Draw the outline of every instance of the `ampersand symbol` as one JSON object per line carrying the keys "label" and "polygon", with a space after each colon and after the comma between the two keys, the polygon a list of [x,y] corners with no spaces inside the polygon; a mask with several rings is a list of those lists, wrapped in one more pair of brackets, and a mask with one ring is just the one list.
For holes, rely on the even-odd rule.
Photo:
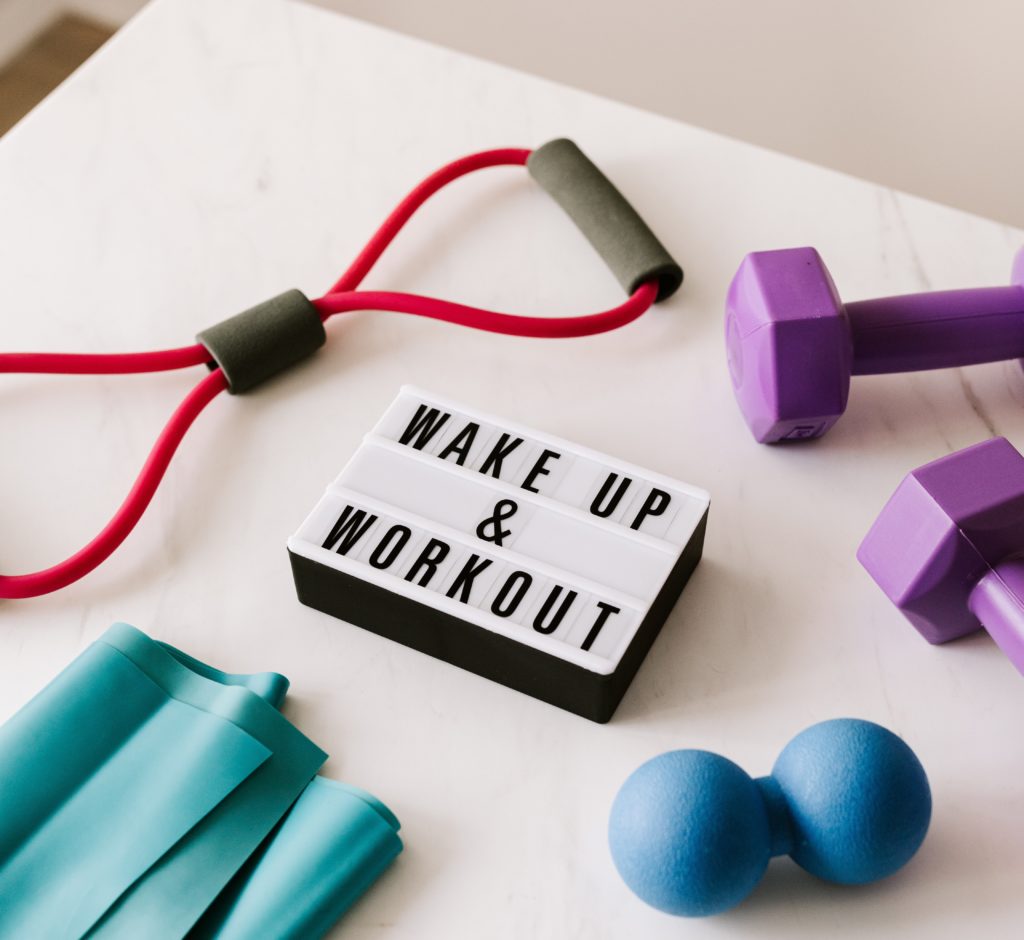
{"label": "ampersand symbol", "polygon": [[492,515],[481,522],[476,529],[477,536],[482,540],[492,542],[499,546],[503,546],[503,539],[512,534],[512,530],[502,528],[501,523],[510,518],[517,512],[518,506],[516,502],[510,499],[502,499],[495,504]]}

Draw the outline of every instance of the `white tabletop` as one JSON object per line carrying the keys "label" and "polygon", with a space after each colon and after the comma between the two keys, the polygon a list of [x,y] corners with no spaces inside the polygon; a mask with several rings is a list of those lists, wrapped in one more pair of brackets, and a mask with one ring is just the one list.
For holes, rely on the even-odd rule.
{"label": "white tabletop", "polygon": [[[358,313],[331,325],[328,345],[310,363],[246,398],[220,397],[196,423],[144,520],[117,554],[84,581],[45,599],[0,603],[0,719],[13,712],[114,620],[125,620],[226,670],[280,670],[293,681],[287,715],[333,756],[324,771],[375,792],[401,818],[407,850],[338,929],[347,938],[860,937],[1015,936],[1024,868],[1024,747],[1019,746],[1024,682],[985,635],[931,649],[898,614],[855,561],[854,548],[905,471],[997,432],[1020,444],[1024,381],[1017,364],[855,380],[848,414],[817,444],[773,449],[754,443],[733,402],[721,337],[724,292],[743,254],[754,249],[809,244],[819,247],[844,297],[1003,283],[1023,233],[616,104],[282,0],[159,0],[0,143],[0,349],[114,351],[182,345],[204,326],[293,285],[315,294],[330,284],[401,195],[436,165],[473,150],[573,136],[630,198],[688,271],[680,294],[627,328],[595,338],[558,342],[500,337],[390,314]],[[297,604],[284,543],[405,381],[711,490],[712,504],[705,556],[610,725],[596,725]],[[618,786],[642,760],[678,746],[715,749],[762,775],[791,736],[813,721],[847,714],[877,720],[906,737],[930,773],[935,801],[933,828],[918,857],[898,875],[871,888],[832,888],[778,859],[749,903],[721,918],[684,923],[645,907],[619,881],[606,846],[607,811]],[[0,380],[0,570],[14,574],[52,564],[84,544],[119,504],[161,424],[200,372],[112,378],[12,376]],[[366,283],[520,312],[586,312],[619,302],[619,287],[557,207],[518,168],[490,170],[453,186],[416,217]]]}

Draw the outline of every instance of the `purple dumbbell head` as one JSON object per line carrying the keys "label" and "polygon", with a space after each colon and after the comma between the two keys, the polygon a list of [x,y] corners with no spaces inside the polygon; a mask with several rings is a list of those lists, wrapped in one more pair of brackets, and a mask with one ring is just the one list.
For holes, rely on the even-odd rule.
{"label": "purple dumbbell head", "polygon": [[1010,285],[901,295],[842,304],[819,254],[811,247],[752,253],[745,258],[729,289],[726,314],[726,338],[731,376],[740,407],[758,442],[808,439],[823,435],[836,421],[846,408],[851,376],[945,368],[1024,357],[1024,253],[1017,255]]}
{"label": "purple dumbbell head", "polygon": [[847,404],[852,371],[853,347],[849,323],[828,271],[816,250],[809,247],[750,253],[744,260],[729,287],[726,312],[726,336],[730,373],[740,408],[756,439],[762,443],[820,437],[840,418]]}
{"label": "purple dumbbell head", "polygon": [[1020,669],[1024,670],[1024,647],[1021,643],[1024,610],[1020,607],[1020,554],[1024,549],[1024,457],[1004,438],[994,438],[922,466],[908,475],[889,500],[859,548],[857,557],[881,588],[930,643],[943,643],[979,629],[984,625]]}

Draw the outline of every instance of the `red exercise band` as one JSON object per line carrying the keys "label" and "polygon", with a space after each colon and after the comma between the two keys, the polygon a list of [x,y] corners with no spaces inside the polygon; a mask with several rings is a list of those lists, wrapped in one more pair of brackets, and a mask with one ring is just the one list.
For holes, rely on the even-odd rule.
{"label": "red exercise band", "polygon": [[[643,284],[621,305],[596,314],[570,317],[532,317],[496,312],[415,294],[355,290],[415,210],[443,186],[475,170],[502,165],[524,165],[531,151],[509,147],[472,154],[441,167],[412,190],[383,223],[345,273],[325,295],[312,302],[324,321],[337,314],[360,310],[389,311],[427,317],[487,331],[513,335],[551,338],[584,336],[615,329],[636,319],[652,305],[659,291],[655,280]],[[228,387],[222,370],[215,368],[182,401],[160,434],[130,492],[104,529],[79,551],[55,566],[29,574],[12,576],[0,575],[0,599],[28,598],[56,591],[82,578],[105,560],[128,536],[148,506],[182,438],[207,404]],[[151,352],[110,354],[0,353],[0,373],[122,374],[163,371],[210,363],[210,353],[201,343],[185,347]]]}

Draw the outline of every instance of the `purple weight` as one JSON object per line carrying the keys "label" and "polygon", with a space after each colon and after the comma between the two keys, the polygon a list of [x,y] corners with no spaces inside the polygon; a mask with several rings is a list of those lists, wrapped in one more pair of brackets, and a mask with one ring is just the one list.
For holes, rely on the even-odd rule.
{"label": "purple weight", "polygon": [[1020,672],[1024,672],[1024,458],[1005,438],[994,438],[931,462],[911,472],[897,488],[858,549],[857,557],[883,591],[930,643],[944,643],[985,627]]}
{"label": "purple weight", "polygon": [[811,247],[751,253],[745,258],[731,284],[727,299],[725,332],[730,372],[738,403],[756,439],[765,443],[821,437],[841,416],[846,407],[851,376],[944,368],[1024,357],[1024,249],[1015,258],[1010,286],[913,294],[842,304],[818,252]]}

